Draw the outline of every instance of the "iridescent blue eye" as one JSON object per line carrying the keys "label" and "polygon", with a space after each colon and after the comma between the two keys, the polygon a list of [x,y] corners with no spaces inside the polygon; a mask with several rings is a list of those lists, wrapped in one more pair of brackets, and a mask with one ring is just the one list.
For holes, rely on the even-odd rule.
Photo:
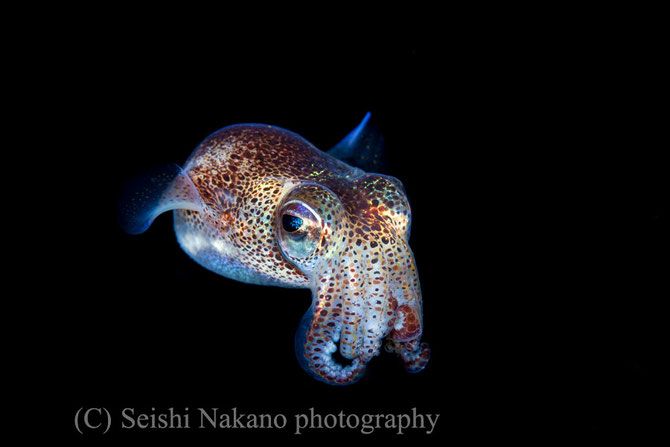
{"label": "iridescent blue eye", "polygon": [[280,247],[284,255],[293,259],[303,259],[308,257],[314,253],[318,247],[321,240],[323,229],[323,222],[317,213],[308,205],[300,201],[295,200],[285,203],[278,212],[277,232],[277,236]]}
{"label": "iridescent blue eye", "polygon": [[284,230],[290,233],[296,231],[301,228],[303,224],[303,220],[299,217],[287,214],[284,214],[282,218],[282,225]]}

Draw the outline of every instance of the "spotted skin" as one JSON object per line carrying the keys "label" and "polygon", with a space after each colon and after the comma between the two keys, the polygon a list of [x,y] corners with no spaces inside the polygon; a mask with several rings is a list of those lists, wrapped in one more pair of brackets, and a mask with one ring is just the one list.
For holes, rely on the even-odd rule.
{"label": "spotted skin", "polygon": [[[249,283],[312,289],[312,305],[304,316],[296,337],[296,351],[300,364],[317,379],[332,384],[349,385],[361,377],[369,361],[380,352],[382,341],[386,338],[386,350],[397,354],[410,372],[421,371],[429,359],[428,345],[419,342],[422,332],[422,297],[413,255],[408,244],[411,216],[409,204],[400,182],[393,177],[366,173],[319,150],[297,134],[272,126],[251,124],[230,126],[211,135],[198,146],[184,166],[184,171],[198,192],[203,204],[196,209],[175,209],[174,227],[181,247],[199,264],[223,276]],[[297,256],[280,244],[279,239],[288,237],[281,228],[283,208],[292,203],[303,204],[319,218],[314,221],[313,253]],[[332,355],[337,349],[347,361],[337,362]]]}

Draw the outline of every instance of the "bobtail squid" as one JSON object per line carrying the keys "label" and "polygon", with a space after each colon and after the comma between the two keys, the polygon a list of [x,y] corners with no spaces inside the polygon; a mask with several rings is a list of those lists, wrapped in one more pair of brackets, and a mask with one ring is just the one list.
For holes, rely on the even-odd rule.
{"label": "bobtail squid", "polygon": [[[369,126],[369,112],[360,124],[329,152],[323,152],[295,133],[270,125],[242,124],[226,127],[210,135],[192,153],[182,168],[176,165],[165,166],[131,183],[120,206],[121,226],[130,234],[143,233],[159,214],[173,209],[175,233],[181,248],[198,264],[222,276],[247,283],[312,289],[312,305],[302,319],[295,338],[296,353],[301,366],[317,379],[330,384],[344,385],[356,382],[364,373],[367,363],[380,352],[384,339],[386,351],[398,354],[409,372],[420,372],[430,357],[429,345],[420,342],[423,329],[421,291],[413,254],[408,244],[411,220],[410,206],[400,180],[387,175],[367,173],[361,169],[375,168],[380,155],[380,134]],[[337,350],[342,356],[339,361],[333,357]]]}

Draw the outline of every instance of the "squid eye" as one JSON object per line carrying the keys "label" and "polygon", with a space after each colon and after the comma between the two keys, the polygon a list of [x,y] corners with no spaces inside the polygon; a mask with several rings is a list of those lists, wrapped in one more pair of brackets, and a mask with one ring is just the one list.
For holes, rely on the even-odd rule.
{"label": "squid eye", "polygon": [[297,201],[289,201],[281,209],[279,214],[278,231],[278,238],[281,249],[285,255],[294,258],[305,258],[311,255],[317,248],[320,242],[323,224],[320,216],[308,205],[303,202]]}
{"label": "squid eye", "polygon": [[294,232],[300,229],[303,225],[303,220],[299,217],[288,214],[284,214],[282,217],[282,225],[284,230],[288,232]]}

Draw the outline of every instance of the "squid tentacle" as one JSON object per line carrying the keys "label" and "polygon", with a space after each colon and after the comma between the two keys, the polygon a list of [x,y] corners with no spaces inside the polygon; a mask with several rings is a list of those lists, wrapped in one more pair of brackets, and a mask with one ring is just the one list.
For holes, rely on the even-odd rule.
{"label": "squid tentacle", "polygon": [[361,378],[365,370],[366,364],[362,359],[355,357],[349,365],[342,365],[333,358],[333,354],[338,350],[342,326],[342,292],[335,274],[323,277],[313,292],[313,301],[310,308],[303,317],[296,335],[296,352],[299,362],[304,369],[318,380],[328,383],[344,385],[353,383]]}

